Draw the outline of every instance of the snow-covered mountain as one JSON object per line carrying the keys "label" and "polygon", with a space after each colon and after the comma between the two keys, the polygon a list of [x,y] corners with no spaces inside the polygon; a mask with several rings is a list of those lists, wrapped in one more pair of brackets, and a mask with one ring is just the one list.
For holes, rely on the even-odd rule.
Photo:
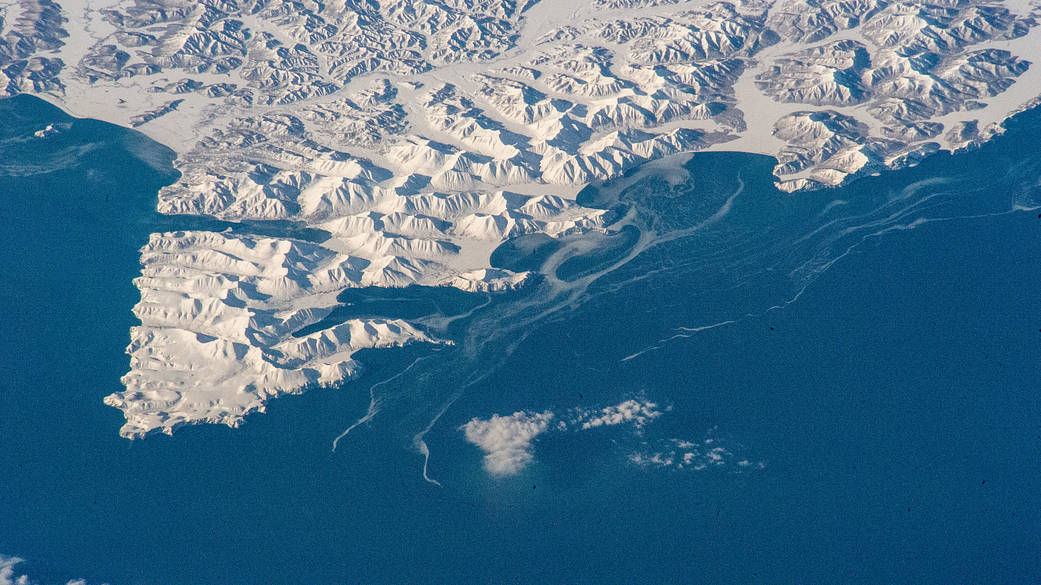
{"label": "snow-covered mountain", "polygon": [[490,268],[489,254],[506,239],[535,232],[554,236],[606,229],[609,213],[576,205],[574,197],[587,183],[613,178],[647,161],[705,149],[754,151],[775,156],[777,186],[788,192],[838,185],[859,175],[912,164],[931,153],[976,144],[1001,131],[1001,121],[1041,97],[1041,4],[1024,0],[793,0],[729,2],[650,0],[350,0],[335,2],[303,0],[22,0],[0,4],[0,95],[34,93],[76,114],[133,127],[177,151],[181,180],[159,192],[159,211],[232,220],[292,220],[331,234],[322,242],[199,231],[155,234],[142,250],[141,300],[133,310],[143,323],[132,331],[126,389],[105,399],[128,416],[121,433],[130,438],[200,420],[235,425],[275,395],[348,380],[359,371],[351,354],[360,349],[439,340],[403,320],[357,319],[301,337],[292,334],[329,316],[338,294],[349,287],[427,285],[491,292],[521,285],[530,276]]}

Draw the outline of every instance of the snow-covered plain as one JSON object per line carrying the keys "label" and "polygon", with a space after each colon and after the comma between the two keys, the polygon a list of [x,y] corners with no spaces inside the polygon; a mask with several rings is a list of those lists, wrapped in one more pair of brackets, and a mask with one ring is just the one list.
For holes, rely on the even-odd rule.
{"label": "snow-covered plain", "polygon": [[331,234],[322,242],[201,231],[154,234],[142,249],[141,300],[133,310],[143,323],[132,330],[126,389],[105,399],[128,417],[120,433],[131,438],[197,421],[236,425],[274,396],[349,380],[360,370],[352,354],[360,349],[444,341],[403,320],[355,319],[299,338],[293,334],[331,314],[338,294],[349,287],[449,286],[476,292],[516,288],[530,276],[490,268],[489,255],[502,241],[521,234],[559,236],[608,229],[610,213],[577,205],[574,197],[586,183],[614,178],[642,163],[697,150],[739,150],[776,156],[776,184],[787,192],[838,185],[859,175],[912,164],[931,153],[974,145],[1001,131],[1001,121],[1036,102],[1041,92],[1041,5],[1023,0],[793,0],[728,2],[657,0],[445,0],[352,0],[331,3],[306,0],[22,0],[0,2],[0,96],[32,92],[73,114],[133,127],[177,152],[181,180],[159,192],[158,211],[231,220],[290,220]]}

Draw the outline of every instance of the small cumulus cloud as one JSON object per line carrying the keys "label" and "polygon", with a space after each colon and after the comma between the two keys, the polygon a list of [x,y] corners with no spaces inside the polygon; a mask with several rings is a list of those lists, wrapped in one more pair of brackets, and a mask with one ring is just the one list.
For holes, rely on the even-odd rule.
{"label": "small cumulus cloud", "polygon": [[28,577],[25,575],[16,576],[14,568],[17,564],[21,563],[22,559],[15,557],[8,557],[0,554],[0,585],[29,585]]}
{"label": "small cumulus cloud", "polygon": [[484,453],[484,467],[491,474],[497,476],[515,475],[534,460],[534,443],[537,437],[548,432],[578,432],[603,427],[628,425],[639,431],[644,425],[660,416],[669,409],[661,409],[656,403],[644,400],[630,399],[615,405],[599,408],[586,408],[572,409],[564,416],[558,416],[552,411],[537,412],[519,411],[507,416],[495,415],[487,419],[474,418],[459,428],[465,433],[466,440],[480,448]]}
{"label": "small cumulus cloud", "polygon": [[[16,565],[22,563],[23,559],[17,557],[0,554],[0,585],[40,585],[37,581],[33,580],[27,575],[15,570]],[[82,579],[69,580],[65,585],[87,585],[86,581]]]}
{"label": "small cumulus cloud", "polygon": [[476,445],[485,453],[484,460],[485,469],[493,475],[504,476],[516,474],[533,460],[532,444],[536,437],[546,432],[555,416],[552,412],[532,413],[519,411],[507,416],[494,415],[489,419],[473,419],[461,427],[468,441]]}
{"label": "small cumulus cloud", "polygon": [[642,448],[630,454],[629,459],[633,464],[646,468],[673,469],[684,469],[698,471],[710,469],[724,469],[737,472],[765,468],[765,462],[753,460],[739,454],[742,449],[739,445],[724,445],[720,439],[710,436],[699,441],[680,439],[670,439],[652,444],[644,443]]}
{"label": "small cumulus cloud", "polygon": [[664,411],[660,409],[656,403],[640,400],[631,399],[616,405],[610,406],[597,410],[580,411],[577,422],[582,430],[586,430],[603,426],[612,426],[627,423],[633,423],[638,429],[648,422],[662,415]]}

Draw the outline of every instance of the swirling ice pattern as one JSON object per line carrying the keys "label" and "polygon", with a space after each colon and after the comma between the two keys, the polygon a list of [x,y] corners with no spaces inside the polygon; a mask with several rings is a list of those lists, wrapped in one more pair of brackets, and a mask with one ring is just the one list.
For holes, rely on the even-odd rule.
{"label": "swirling ice pattern", "polygon": [[[1041,162],[1025,157],[1009,159],[999,151],[957,155],[968,158],[959,169],[973,169],[972,156],[998,158],[978,168],[1005,168],[1001,176],[977,177],[968,172],[955,176],[927,177],[925,168],[856,183],[843,189],[789,196],[774,190],[769,179],[770,158],[728,153],[697,155],[687,166],[686,182],[663,181],[659,169],[631,181],[616,193],[605,187],[599,191],[597,204],[617,210],[619,219],[611,227],[614,233],[637,229],[639,237],[615,257],[596,260],[607,235],[591,234],[559,240],[559,247],[541,262],[538,272],[544,276],[540,283],[509,299],[492,298],[462,315],[431,315],[416,321],[434,332],[448,336],[448,326],[462,324],[463,333],[454,346],[414,361],[405,371],[372,386],[369,411],[334,440],[334,446],[359,425],[370,422],[386,407],[402,411],[402,429],[412,434],[410,443],[424,458],[423,475],[433,483],[428,471],[430,451],[424,439],[443,414],[471,388],[500,369],[524,340],[541,326],[564,319],[589,301],[620,298],[627,290],[668,279],[688,282],[694,298],[712,298],[726,292],[767,289],[767,294],[755,296],[746,303],[735,300],[724,314],[701,323],[664,323],[661,340],[619,357],[619,367],[627,367],[641,356],[704,331],[760,317],[793,304],[822,275],[865,242],[896,231],[913,229],[930,223],[972,219],[1037,210]],[[590,262],[591,268],[573,275],[562,275],[561,268],[576,257]]]}

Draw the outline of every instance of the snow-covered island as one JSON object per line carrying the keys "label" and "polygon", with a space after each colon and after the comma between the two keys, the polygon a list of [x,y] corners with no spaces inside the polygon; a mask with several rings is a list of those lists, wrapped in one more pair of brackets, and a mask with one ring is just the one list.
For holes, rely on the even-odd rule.
{"label": "snow-covered island", "polygon": [[154,234],[141,250],[140,301],[133,309],[142,324],[132,330],[126,389],[105,399],[127,415],[121,434],[130,438],[196,421],[235,425],[274,396],[342,382],[359,372],[352,354],[360,349],[440,341],[405,320],[356,319],[306,335],[293,335],[332,313],[339,293],[351,287],[449,286],[472,292],[516,287],[530,276],[490,268],[489,254],[506,239],[523,234],[563,235],[605,229],[608,213],[576,205],[575,196],[588,182],[613,178],[646,161],[701,150],[736,150],[774,155],[777,186],[788,192],[838,185],[856,176],[915,163],[931,153],[976,144],[1001,131],[1001,122],[1041,97],[1041,4],[1024,0],[750,0],[739,2],[655,0],[339,0],[0,0],[0,96],[31,92],[74,114],[132,127],[176,151],[181,180],[159,192],[159,211],[232,220],[290,220],[331,234],[323,242],[200,231]]}

